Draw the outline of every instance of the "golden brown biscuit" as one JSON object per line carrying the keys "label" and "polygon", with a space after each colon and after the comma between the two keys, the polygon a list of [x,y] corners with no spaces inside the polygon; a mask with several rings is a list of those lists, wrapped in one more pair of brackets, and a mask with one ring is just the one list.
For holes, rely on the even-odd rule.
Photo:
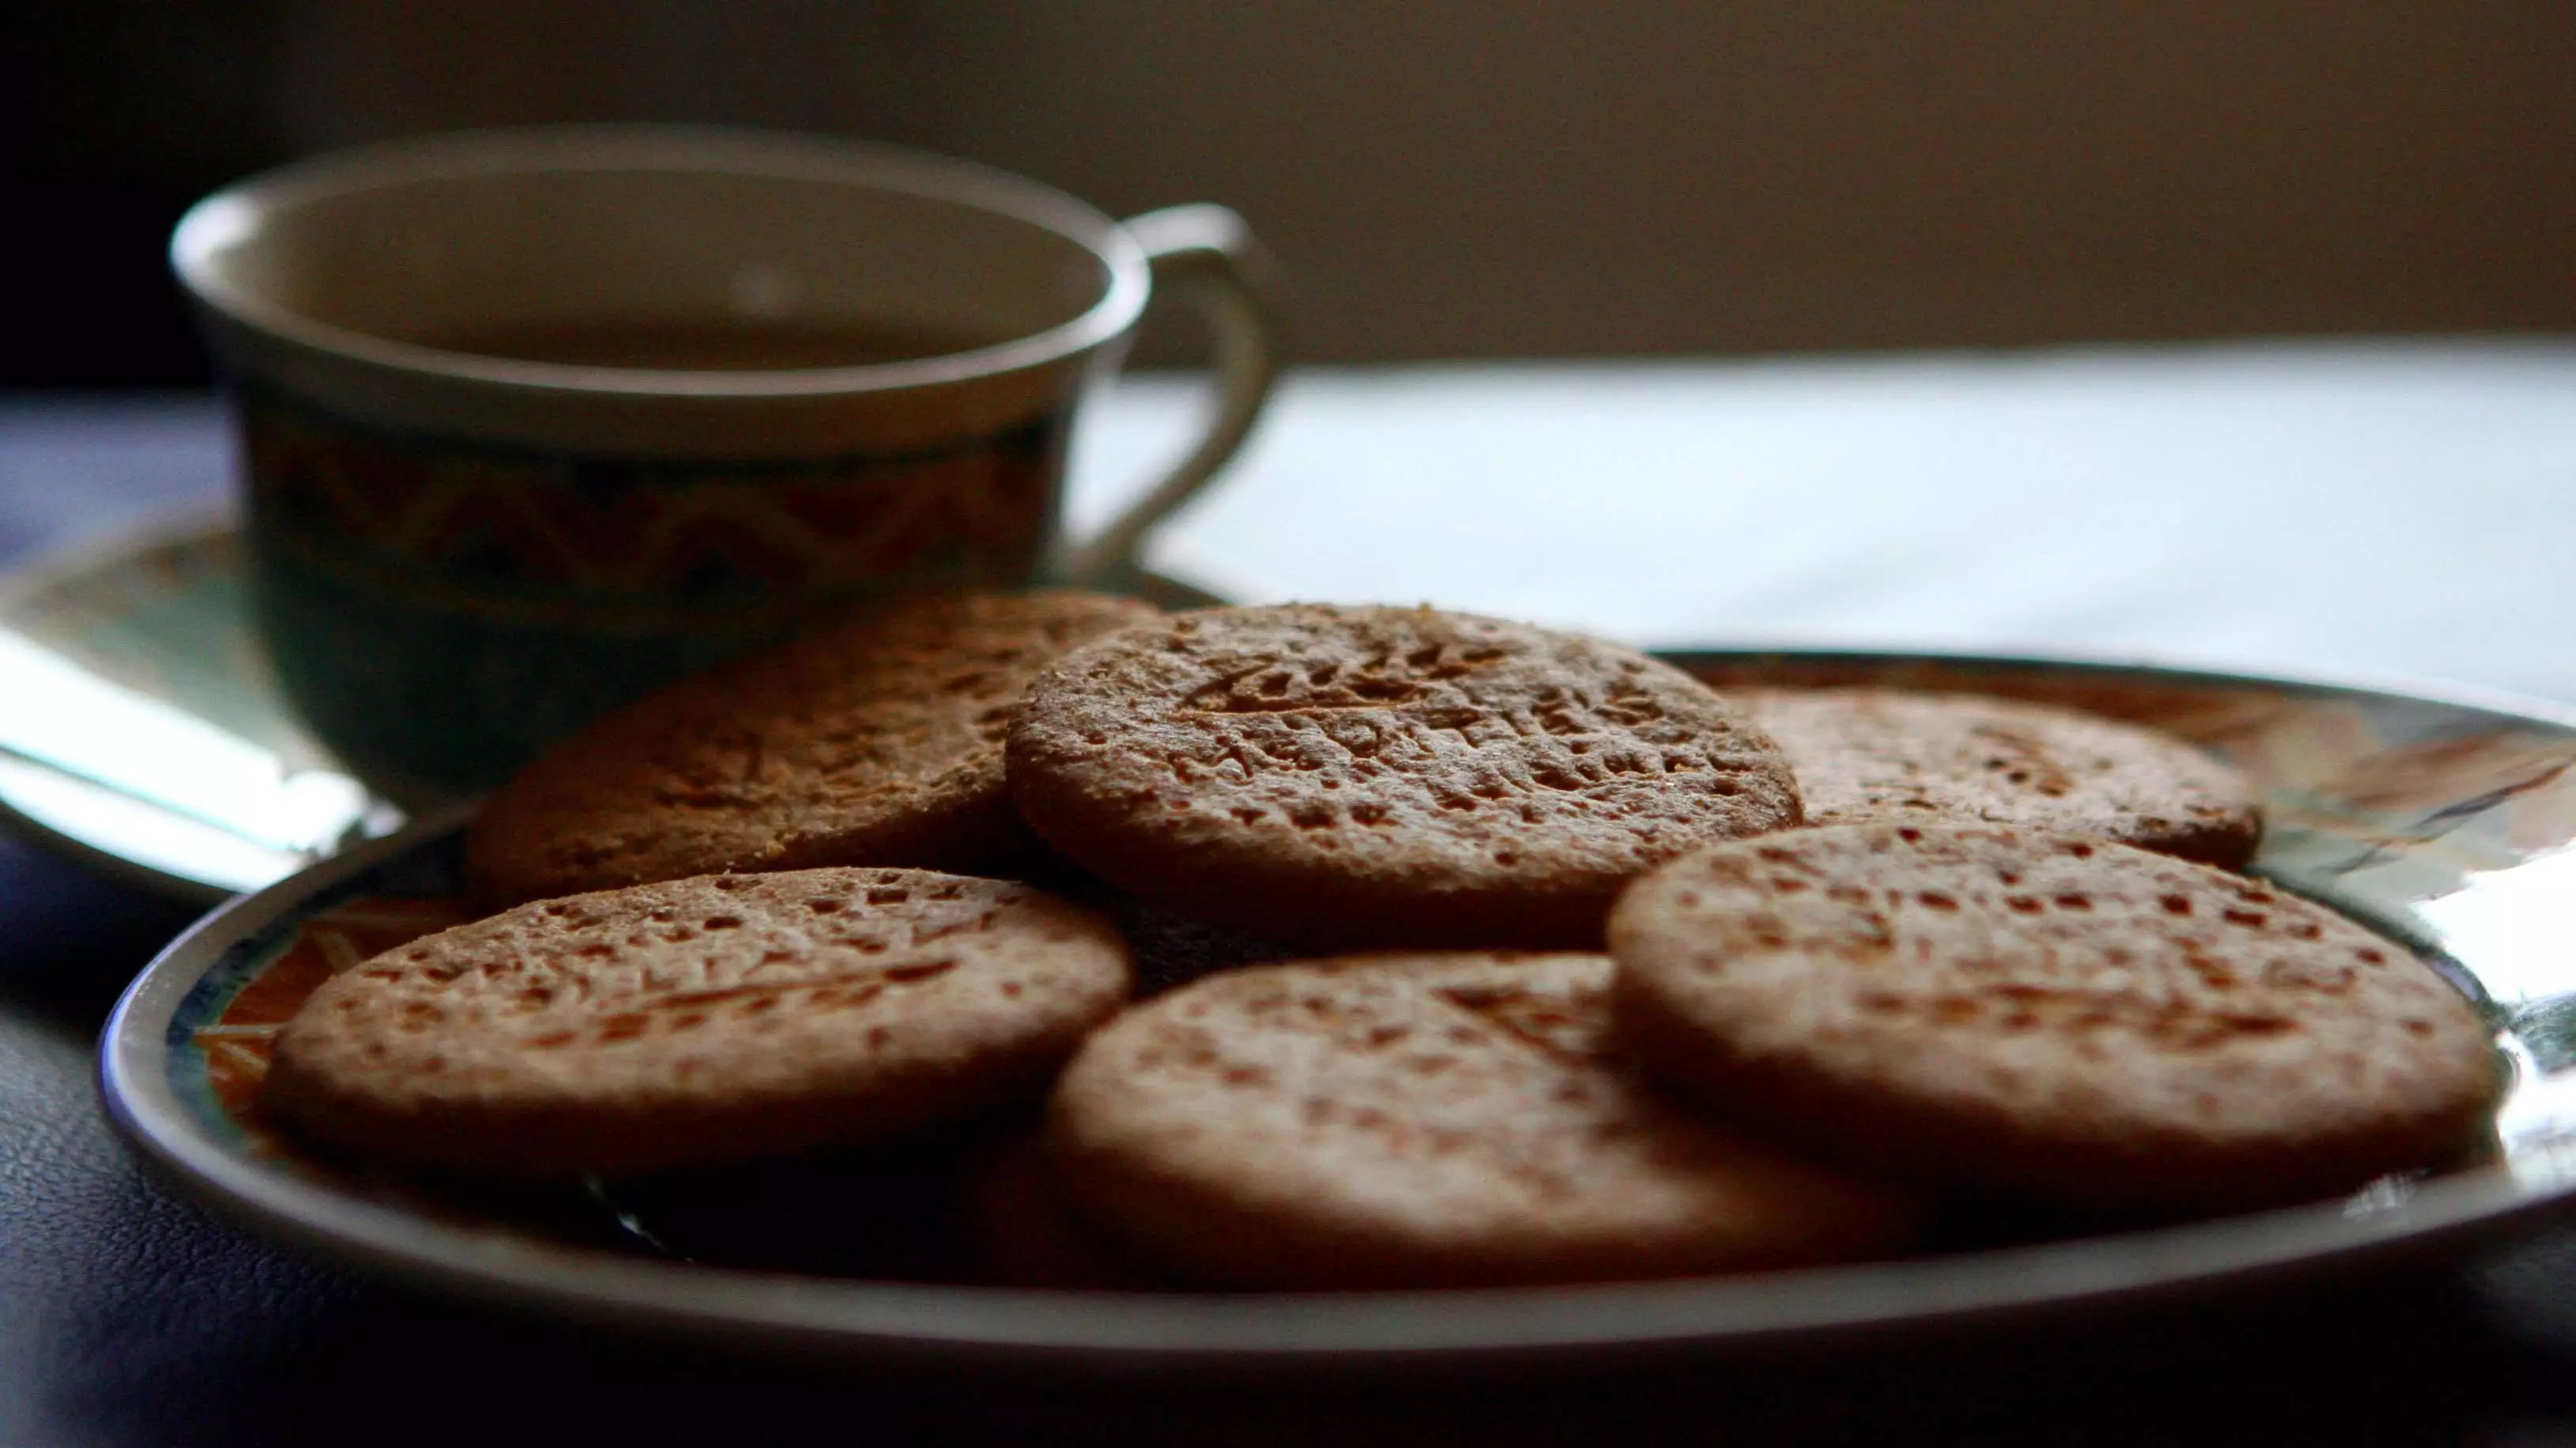
{"label": "golden brown biscuit", "polygon": [[2237,870],[2251,861],[2260,837],[2259,791],[2236,770],[2180,740],[2142,727],[2059,707],[1983,696],[1869,688],[1823,689],[1753,688],[1726,691],[1781,747],[1795,772],[1809,825],[1948,818],[2102,838]]}
{"label": "golden brown biscuit", "polygon": [[1048,1133],[1057,1178],[1071,1203],[1142,1249],[1216,1281],[1302,1289],[1381,1288],[1621,1279],[1739,1270],[1849,1258],[1892,1242],[1906,1215],[1887,1192],[1787,1158],[1669,1105],[1605,1054],[1610,963],[1598,955],[1453,954],[1363,957],[1260,968],[1208,978],[1129,1012],[1092,1037],[1058,1083]]}
{"label": "golden brown biscuit", "polygon": [[974,1110],[1038,1084],[1128,992],[1125,944],[1102,917],[1021,885],[916,870],[828,869],[759,875],[700,877],[540,902],[426,937],[331,979],[309,999],[280,1035],[262,1104],[311,1137],[387,1158],[493,1173],[629,1172],[787,1152],[821,1144],[883,1137]]}
{"label": "golden brown biscuit", "polygon": [[1029,843],[1005,796],[1002,739],[1023,687],[1047,663],[1079,642],[1160,616],[1140,601],[1073,592],[1020,595],[924,595],[679,682],[608,716],[557,745],[494,793],[468,831],[466,871],[475,893],[498,904],[714,872],[860,865],[981,870]]}
{"label": "golden brown biscuit", "polygon": [[2113,1215],[2185,1214],[2304,1200],[2449,1158],[2487,1126],[2500,1083],[2489,1035],[2460,993],[2398,945],[2261,882],[2133,848],[1993,827],[1925,824],[1822,827],[1712,848],[1655,871],[1623,898],[1611,921],[1620,1035],[1646,1065],[1728,1115],[1850,1166],[1974,1193],[2012,1196]]}
{"label": "golden brown biscuit", "polygon": [[1067,857],[1110,881],[1194,915],[1303,944],[1597,948],[1608,905],[1635,874],[1700,844],[1796,824],[1799,803],[1785,763],[1767,739],[1711,692],[1677,671],[1617,645],[1490,619],[1421,609],[1290,606],[1211,610],[1098,641],[1062,660],[1034,683],[1009,739],[1010,790],[1028,824]]}

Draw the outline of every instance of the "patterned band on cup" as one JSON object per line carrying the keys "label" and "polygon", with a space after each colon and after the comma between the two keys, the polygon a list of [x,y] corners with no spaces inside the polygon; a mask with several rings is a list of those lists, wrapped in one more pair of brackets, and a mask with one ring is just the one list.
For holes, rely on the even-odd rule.
{"label": "patterned band on cup", "polygon": [[709,634],[759,630],[813,611],[818,600],[862,597],[920,581],[1018,587],[1037,573],[1052,535],[1067,416],[1062,412],[931,451],[786,460],[645,460],[564,456],[371,430],[266,392],[242,399],[253,529],[262,547],[358,586],[433,607],[518,623]]}
{"label": "patterned band on cup", "polygon": [[884,593],[927,584],[1012,589],[1037,580],[1051,544],[1071,408],[932,452],[846,455],[793,461],[643,460],[560,456],[370,429],[252,387],[238,399],[247,458],[252,598],[259,633],[284,691],[313,733],[378,790],[415,802],[486,789],[568,731],[651,688]]}

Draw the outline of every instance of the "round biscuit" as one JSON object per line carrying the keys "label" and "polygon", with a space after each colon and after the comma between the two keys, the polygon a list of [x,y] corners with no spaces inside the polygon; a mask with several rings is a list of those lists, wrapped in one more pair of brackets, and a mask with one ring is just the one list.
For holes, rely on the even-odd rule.
{"label": "round biscuit", "polygon": [[1304,945],[1598,949],[1603,916],[1628,879],[1697,845],[1796,824],[1799,801],[1786,764],[1764,735],[1694,679],[1626,648],[1578,636],[1430,609],[1291,605],[1206,611],[1098,641],[1068,656],[1034,682],[1008,740],[1009,785],[1025,820],[1057,850],[1107,880],[1188,913]]}
{"label": "round biscuit", "polygon": [[1006,799],[1002,739],[1022,691],[1040,669],[1076,644],[1161,615],[1137,600],[1059,591],[1018,595],[921,595],[681,681],[608,715],[557,745],[493,793],[467,832],[466,877],[480,898],[504,904],[707,873],[857,865],[979,870],[1031,844]]}
{"label": "round biscuit", "polygon": [[1022,885],[910,870],[825,869],[685,879],[539,902],[439,933],[370,960],[324,983],[280,1033],[262,1105],[311,1137],[382,1157],[494,1173],[635,1172],[885,1137],[979,1109],[1039,1084],[1129,993],[1125,942],[1101,916]]}
{"label": "round biscuit", "polygon": [[2323,908],[2251,879],[2130,847],[1998,827],[1882,824],[1814,828],[1709,849],[1668,865],[1636,884],[1611,917],[1618,1031],[1643,1063],[1728,1116],[1846,1165],[1978,1195],[2019,1198],[2109,1216],[2174,1216],[2311,1199],[2453,1157],[2488,1126],[2501,1081],[2490,1035],[2461,993],[2404,949]]}
{"label": "round biscuit", "polygon": [[1057,1084],[1046,1134],[1057,1178],[1070,1203],[1109,1230],[1191,1274],[1244,1285],[1307,1289],[1362,1289],[1650,1278],[1844,1260],[1892,1243],[1908,1214],[1886,1190],[1795,1161],[1671,1105],[1606,1055],[1610,961],[1600,956],[1455,953],[1299,963],[1213,976],[1131,1011],[1093,1036]]}
{"label": "round biscuit", "polygon": [[2237,870],[2251,861],[2260,838],[2259,791],[2238,771],[2180,739],[2146,728],[2062,707],[1983,696],[1869,688],[1798,689],[1748,688],[1725,693],[1777,742],[1796,773],[1807,824],[1818,825],[1948,818],[2102,838]]}

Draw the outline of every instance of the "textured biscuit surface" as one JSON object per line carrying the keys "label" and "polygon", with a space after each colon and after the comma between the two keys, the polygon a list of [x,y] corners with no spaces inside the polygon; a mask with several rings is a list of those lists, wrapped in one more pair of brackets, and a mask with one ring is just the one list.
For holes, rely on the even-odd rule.
{"label": "textured biscuit surface", "polygon": [[976,870],[1029,843],[1006,799],[1002,758],[1003,733],[1024,686],[1046,664],[1075,644],[1160,615],[1135,600],[1071,593],[918,597],[677,683],[607,717],[558,745],[493,794],[468,832],[467,875],[478,895],[499,903],[708,873],[853,864]]}
{"label": "textured biscuit surface", "polygon": [[1971,695],[1855,689],[1731,689],[1727,695],[1773,737],[1795,770],[1807,822],[1816,825],[1951,818],[2103,838],[2234,869],[2250,862],[2261,833],[2257,791],[2239,772],[2184,742],[2145,728],[2053,706]]}
{"label": "textured biscuit surface", "polygon": [[1124,943],[1102,917],[1021,885],[909,870],[826,869],[679,880],[536,903],[427,937],[328,980],[281,1033],[262,1103],[311,1135],[377,1155],[489,1172],[634,1171],[753,1156],[895,1134],[1033,1086],[1126,998],[1130,975]]}
{"label": "textured biscuit surface", "polygon": [[2500,1081],[2488,1034],[2462,996],[2407,951],[2326,910],[2244,877],[2127,847],[1990,826],[1827,826],[1709,849],[1654,872],[1623,898],[1611,922],[1619,1032],[1649,1068],[1698,1093],[1717,1110],[1852,1165],[1956,1188],[2123,1216],[2218,1210],[2311,1198],[2451,1157],[2487,1125]]}
{"label": "textured biscuit surface", "polygon": [[1443,953],[1271,966],[1211,977],[1130,1012],[1094,1035],[1057,1085],[1047,1136],[1058,1179],[1072,1202],[1106,1227],[1188,1271],[1224,1282],[1296,1288],[1370,1288],[1635,1278],[1817,1262],[1857,1255],[1892,1241],[1905,1214],[1888,1192],[1792,1160],[1673,1107],[1606,1055],[1610,961],[1600,956]]}
{"label": "textured biscuit surface", "polygon": [[1104,878],[1185,911],[1299,944],[1598,948],[1603,917],[1627,879],[1696,845],[1796,824],[1798,799],[1785,762],[1757,728],[1688,676],[1614,644],[1478,617],[1418,609],[1284,606],[1206,611],[1108,638],[1069,655],[1034,684],[1009,737],[1010,786],[1024,818],[1054,847]]}

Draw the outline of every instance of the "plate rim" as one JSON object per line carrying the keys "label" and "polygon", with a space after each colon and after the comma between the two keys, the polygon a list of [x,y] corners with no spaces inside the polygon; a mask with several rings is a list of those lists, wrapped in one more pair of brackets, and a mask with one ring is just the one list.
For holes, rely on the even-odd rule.
{"label": "plate rim", "polygon": [[[1739,1277],[1561,1287],[1362,1294],[1131,1293],[894,1283],[805,1277],[657,1261],[452,1225],[346,1195],[256,1162],[197,1131],[169,1087],[167,1029],[179,1006],[224,950],[346,880],[461,828],[472,806],[446,810],[212,910],[161,951],[125,991],[101,1033],[97,1083],[109,1118],[131,1147],[195,1196],[266,1231],[340,1260],[448,1292],[591,1321],[851,1355],[1202,1369],[1355,1367],[1752,1348],[2082,1310],[2457,1248],[2576,1203],[2576,1180],[2547,1188],[2492,1171],[2426,1181],[2386,1208],[2356,1215],[2342,1202],[2316,1203],[2212,1221],[2027,1246]],[[2359,696],[2464,710],[2576,734],[2576,709],[2471,690],[2383,688],[2325,678],[2233,673],[2099,659],[1932,651],[1734,647],[1657,651],[1674,663],[1746,661],[1900,663],[2118,674],[2164,683]]]}

